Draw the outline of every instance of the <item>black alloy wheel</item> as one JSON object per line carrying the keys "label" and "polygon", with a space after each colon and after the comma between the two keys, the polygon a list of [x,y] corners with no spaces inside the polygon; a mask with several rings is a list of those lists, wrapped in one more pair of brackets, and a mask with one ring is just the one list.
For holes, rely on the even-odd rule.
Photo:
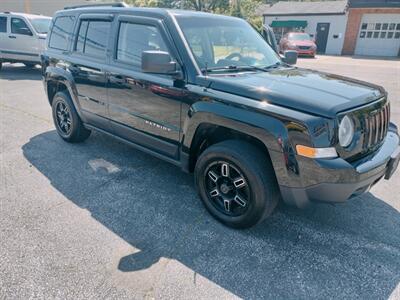
{"label": "black alloy wheel", "polygon": [[247,228],[261,222],[272,213],[280,198],[280,194],[273,167],[269,158],[268,154],[258,147],[245,141],[239,140],[227,140],[210,146],[205,150],[201,154],[197,160],[194,172],[195,174],[195,183],[200,197],[207,210],[219,221],[228,226],[235,228]]}
{"label": "black alloy wheel", "polygon": [[81,142],[87,139],[91,132],[85,128],[83,123],[77,113],[74,106],[69,94],[64,91],[56,93],[53,99],[52,104],[53,120],[56,127],[58,133],[61,138],[68,142],[74,143]]}
{"label": "black alloy wheel", "polygon": [[64,102],[57,102],[56,107],[56,118],[58,129],[67,136],[70,135],[71,131],[72,121],[71,114],[69,109]]}
{"label": "black alloy wheel", "polygon": [[207,168],[203,177],[205,181],[205,185],[210,202],[222,213],[231,216],[239,216],[244,214],[248,208],[251,200],[251,195],[250,190],[244,175],[240,171],[233,163],[225,161],[217,161],[210,164],[208,168]]}

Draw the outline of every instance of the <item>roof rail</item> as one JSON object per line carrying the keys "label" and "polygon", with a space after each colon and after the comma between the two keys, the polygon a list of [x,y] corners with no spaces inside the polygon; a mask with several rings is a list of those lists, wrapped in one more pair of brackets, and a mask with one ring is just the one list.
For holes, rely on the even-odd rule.
{"label": "roof rail", "polygon": [[130,7],[124,2],[115,2],[113,3],[98,3],[81,5],[71,6],[64,7],[64,11],[65,10],[80,8],[98,7]]}

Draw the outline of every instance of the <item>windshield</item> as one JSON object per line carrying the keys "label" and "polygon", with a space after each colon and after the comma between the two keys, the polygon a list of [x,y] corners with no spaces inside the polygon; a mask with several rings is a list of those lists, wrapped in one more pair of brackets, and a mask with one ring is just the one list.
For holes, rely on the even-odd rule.
{"label": "windshield", "polygon": [[45,34],[48,33],[49,27],[50,26],[51,18],[33,18],[29,20],[37,33]]}
{"label": "windshield", "polygon": [[311,38],[309,34],[305,33],[298,33],[294,34],[289,34],[288,39],[291,40],[303,41],[307,40],[311,40]]}
{"label": "windshield", "polygon": [[271,48],[265,40],[246,22],[240,19],[220,17],[197,17],[177,16],[177,20],[191,50],[200,69],[211,68],[238,66],[266,67],[278,64],[280,60],[277,54]]}

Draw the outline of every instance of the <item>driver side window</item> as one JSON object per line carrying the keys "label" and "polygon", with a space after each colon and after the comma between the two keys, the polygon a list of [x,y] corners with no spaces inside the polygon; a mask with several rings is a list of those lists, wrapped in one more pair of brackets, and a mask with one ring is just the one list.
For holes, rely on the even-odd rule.
{"label": "driver side window", "polygon": [[27,25],[25,21],[19,18],[12,18],[11,21],[11,33],[23,35],[33,36],[31,31]]}
{"label": "driver side window", "polygon": [[126,22],[120,22],[117,50],[117,60],[131,64],[139,66],[141,65],[142,56],[142,52],[151,50],[168,52],[168,50],[159,31],[156,27],[147,25],[130,23]]}

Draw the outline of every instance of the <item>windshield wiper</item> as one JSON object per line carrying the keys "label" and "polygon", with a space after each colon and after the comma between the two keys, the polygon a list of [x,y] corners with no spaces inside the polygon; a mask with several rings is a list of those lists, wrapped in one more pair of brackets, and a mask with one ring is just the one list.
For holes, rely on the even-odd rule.
{"label": "windshield wiper", "polygon": [[224,71],[243,71],[250,70],[248,71],[256,70],[265,72],[267,70],[264,68],[255,66],[247,65],[228,65],[230,66],[225,66],[206,68],[202,68],[201,71],[204,72]]}
{"label": "windshield wiper", "polygon": [[273,68],[277,68],[282,65],[286,65],[279,61],[271,65],[267,66],[262,69],[266,70],[273,69]]}

